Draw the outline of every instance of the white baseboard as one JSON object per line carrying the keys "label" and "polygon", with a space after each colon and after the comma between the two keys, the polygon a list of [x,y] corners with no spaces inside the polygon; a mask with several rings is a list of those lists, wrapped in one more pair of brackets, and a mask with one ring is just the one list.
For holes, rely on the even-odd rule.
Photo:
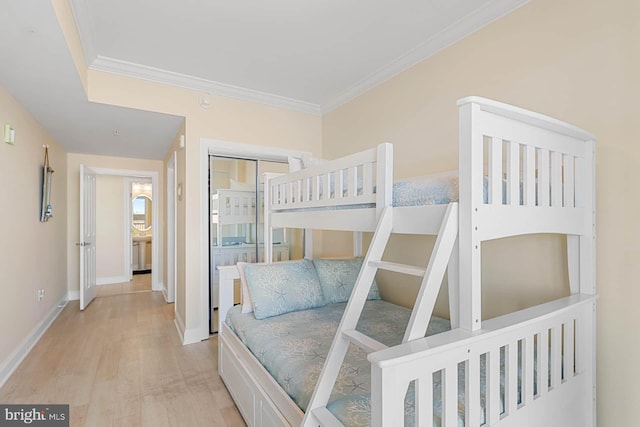
{"label": "white baseboard", "polygon": [[184,346],[184,324],[181,319],[178,315],[177,311],[174,315],[174,323],[176,327],[178,333],[180,337],[180,339]]}
{"label": "white baseboard", "polygon": [[129,282],[130,280],[128,276],[122,275],[121,276],[117,276],[107,277],[96,278],[96,285],[104,285]]}
{"label": "white baseboard", "polygon": [[162,282],[158,282],[156,286],[151,289],[154,291],[164,291],[164,284]]}
{"label": "white baseboard", "polygon": [[196,329],[186,329],[184,332],[183,345],[186,345],[200,342],[203,340],[200,329]]}
{"label": "white baseboard", "polygon": [[184,323],[176,311],[174,319],[174,323],[175,325],[183,345],[193,344],[194,343],[201,342],[202,340],[201,334],[199,329],[185,329]]}
{"label": "white baseboard", "polygon": [[18,347],[0,366],[0,386],[1,388],[11,375],[39,340],[49,327],[62,311],[68,302],[67,296],[64,296],[49,312],[42,320],[25,338]]}
{"label": "white baseboard", "polygon": [[73,291],[68,291],[67,299],[68,301],[72,301],[79,300],[80,298],[80,294],[79,290],[75,290]]}

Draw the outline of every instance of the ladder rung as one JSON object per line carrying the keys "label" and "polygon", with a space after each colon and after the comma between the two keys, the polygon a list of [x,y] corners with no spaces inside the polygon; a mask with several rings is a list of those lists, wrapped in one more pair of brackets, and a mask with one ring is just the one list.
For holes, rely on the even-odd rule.
{"label": "ladder rung", "polygon": [[416,276],[423,277],[426,271],[426,269],[409,265],[383,261],[369,261],[369,265],[377,268]]}
{"label": "ladder rung", "polygon": [[356,330],[345,330],[342,335],[351,342],[357,345],[363,349],[368,353],[383,350],[389,347],[372,338]]}
{"label": "ladder rung", "polygon": [[342,423],[325,407],[321,407],[312,410],[312,414],[323,427],[331,426],[338,427],[344,427]]}

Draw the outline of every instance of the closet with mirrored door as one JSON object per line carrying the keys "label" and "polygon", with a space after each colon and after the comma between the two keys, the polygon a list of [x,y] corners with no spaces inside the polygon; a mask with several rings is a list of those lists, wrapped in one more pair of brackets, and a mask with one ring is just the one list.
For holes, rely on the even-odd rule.
{"label": "closet with mirrored door", "polygon": [[[263,213],[263,174],[267,172],[280,173],[288,173],[288,164],[271,161],[214,156],[209,156],[209,204],[210,220],[209,237],[210,259],[210,333],[217,332],[217,305],[219,276],[217,266],[234,265],[238,262],[264,262],[263,233],[262,219]],[[274,261],[302,258],[302,231],[293,229],[281,229],[274,232],[273,255]],[[238,302],[240,293],[236,291]]]}

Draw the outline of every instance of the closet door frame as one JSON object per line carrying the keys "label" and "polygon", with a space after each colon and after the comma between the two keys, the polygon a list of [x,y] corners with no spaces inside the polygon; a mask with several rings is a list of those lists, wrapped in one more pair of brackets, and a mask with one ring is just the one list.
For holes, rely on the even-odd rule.
{"label": "closet door frame", "polygon": [[[300,157],[304,154],[311,155],[309,151],[293,150],[213,139],[200,138],[200,183],[204,183],[200,187],[201,213],[200,217],[201,221],[200,230],[208,236],[210,219],[209,204],[209,188],[206,184],[209,177],[209,156],[216,156],[261,161],[267,161],[287,163],[289,156]],[[210,282],[209,277],[210,261],[209,238],[200,239],[200,265],[201,269],[200,276],[201,280],[200,287],[200,314],[201,318],[200,327],[200,339],[205,339],[209,337],[209,292]]]}

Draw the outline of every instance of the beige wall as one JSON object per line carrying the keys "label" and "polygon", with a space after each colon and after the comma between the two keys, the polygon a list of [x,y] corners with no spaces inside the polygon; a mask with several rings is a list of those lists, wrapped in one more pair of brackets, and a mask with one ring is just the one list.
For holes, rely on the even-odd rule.
{"label": "beige wall", "polygon": [[122,282],[124,277],[128,277],[128,266],[124,259],[125,248],[124,231],[125,224],[124,215],[124,178],[120,176],[98,175],[96,179],[96,275],[98,284]]}
{"label": "beige wall", "polygon": [[[0,124],[10,124],[16,131],[15,146],[0,141],[0,237],[0,326],[0,375],[4,375],[6,366],[20,348],[52,310],[66,297],[66,216],[67,212],[66,197],[66,157],[64,151],[40,125],[4,88],[0,85]],[[50,164],[54,171],[52,178],[51,202],[54,216],[46,223],[40,223],[41,178],[44,156],[43,144],[49,145]],[[45,289],[45,297],[38,303],[37,289]]]}
{"label": "beige wall", "polygon": [[[544,113],[584,128],[597,136],[597,197],[598,249],[597,276],[600,299],[598,305],[598,426],[637,425],[636,408],[640,402],[636,388],[640,377],[637,361],[640,357],[637,310],[640,248],[640,229],[637,218],[640,208],[637,186],[640,181],[640,132],[638,127],[640,79],[638,1],[570,1],[536,0],[325,116],[323,120],[323,154],[330,158],[388,141],[394,143],[396,178],[457,168],[457,99],[467,95],[485,96]],[[530,305],[566,292],[564,241],[541,235],[534,238],[514,238],[483,245],[483,308],[488,316]],[[421,246],[410,240],[397,243],[389,252],[395,257],[420,258],[414,251]],[[386,293],[401,301],[414,292],[410,285],[401,285],[399,294],[386,287]]]}
{"label": "beige wall", "polygon": [[[201,179],[200,172],[202,158],[200,143],[201,138],[205,138],[266,146],[320,152],[320,117],[313,115],[212,95],[213,107],[209,110],[202,109],[198,103],[200,92],[89,70],[89,99],[93,101],[172,114],[185,117],[186,147],[178,152],[178,174],[182,176],[183,198],[178,207],[179,235],[178,249],[184,244],[184,252],[178,254],[178,298],[184,293],[184,325],[190,336],[196,335],[201,339],[208,334],[208,319],[201,314],[203,305],[202,283],[208,280],[208,255],[201,253],[201,239],[206,238],[208,230],[201,227],[202,203],[201,190],[207,186],[206,179]],[[180,234],[182,226],[185,234]]]}
{"label": "beige wall", "polygon": [[[78,298],[79,286],[79,250],[75,243],[79,241],[79,198],[80,182],[79,178],[80,164],[90,167],[97,168],[121,170],[157,172],[159,182],[157,190],[159,207],[164,205],[164,183],[163,162],[159,160],[151,160],[90,155],[70,153],[67,156],[67,174],[66,178],[68,195],[67,204],[67,251],[68,289],[72,298]],[[164,250],[159,255],[159,266],[156,272],[159,282],[163,281]],[[164,223],[163,210],[159,208],[159,225]],[[162,236],[153,236],[158,239],[159,248],[163,248]],[[117,204],[122,207],[122,201]]]}

